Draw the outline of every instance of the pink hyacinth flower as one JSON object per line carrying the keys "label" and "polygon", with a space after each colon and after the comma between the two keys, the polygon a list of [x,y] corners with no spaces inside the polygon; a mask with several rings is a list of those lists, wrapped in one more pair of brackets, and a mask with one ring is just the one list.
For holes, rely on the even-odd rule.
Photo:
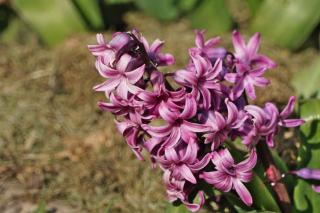
{"label": "pink hyacinth flower", "polygon": [[209,109],[211,106],[212,96],[220,96],[219,93],[221,94],[222,86],[216,78],[222,70],[222,60],[218,59],[215,63],[213,67],[209,61],[199,55],[194,55],[196,56],[191,56],[194,66],[194,70],[191,71],[187,70],[179,70],[175,73],[174,77],[175,81],[181,85],[192,88],[192,93],[197,100],[203,102],[203,109]]}
{"label": "pink hyacinth flower", "polygon": [[203,172],[199,177],[204,179],[204,180],[218,189],[225,192],[229,192],[231,189],[235,189],[237,193],[244,203],[249,206],[252,205],[252,197],[250,193],[243,183],[244,182],[249,182],[252,178],[252,170],[255,166],[257,161],[257,156],[255,150],[252,150],[248,158],[240,163],[236,164],[235,163],[228,149],[223,149],[217,152],[213,152],[213,156],[212,161],[216,168],[216,171],[210,172]]}
{"label": "pink hyacinth flower", "polygon": [[259,68],[264,68],[268,69],[276,67],[276,65],[272,60],[265,56],[257,53],[259,49],[260,43],[260,34],[258,33],[254,34],[250,39],[248,43],[246,45],[245,41],[241,35],[238,31],[234,31],[232,35],[232,40],[235,51],[235,56],[239,61],[239,63],[242,63],[249,66],[254,65],[254,67]]}
{"label": "pink hyacinth flower", "polygon": [[204,132],[210,129],[200,124],[196,123],[192,123],[187,120],[195,116],[197,111],[197,104],[195,99],[189,94],[185,97],[185,103],[182,113],[178,110],[174,110],[166,104],[162,102],[159,107],[159,114],[168,124],[161,126],[156,127],[148,125],[141,125],[152,137],[160,138],[164,138],[164,142],[162,146],[166,148],[171,148],[177,145],[181,138],[184,142],[188,142],[191,139],[196,139],[197,137],[196,132]]}
{"label": "pink hyacinth flower", "polygon": [[108,78],[108,80],[101,84],[95,86],[94,89],[97,91],[103,91],[109,96],[112,91],[115,90],[117,91],[117,95],[124,99],[128,99],[128,93],[135,94],[142,89],[134,85],[143,77],[145,65],[141,65],[141,66],[132,70],[130,64],[132,57],[127,54],[122,55],[115,68],[112,68],[104,63],[103,58],[101,58],[96,62],[96,66],[99,72],[103,77]]}
{"label": "pink hyacinth flower", "polygon": [[158,157],[157,160],[160,164],[160,167],[164,170],[170,170],[174,178],[179,180],[184,179],[194,184],[198,183],[197,182],[196,178],[193,174],[198,172],[206,166],[209,162],[211,158],[211,154],[206,154],[201,160],[197,159],[198,147],[197,143],[194,141],[190,141],[187,146],[181,145],[176,148],[169,148],[164,150],[165,153],[164,156]]}

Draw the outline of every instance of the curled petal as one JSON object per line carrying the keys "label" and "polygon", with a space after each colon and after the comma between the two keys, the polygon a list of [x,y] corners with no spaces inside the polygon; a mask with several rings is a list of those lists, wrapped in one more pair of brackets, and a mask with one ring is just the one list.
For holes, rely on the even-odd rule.
{"label": "curled petal", "polygon": [[191,56],[196,69],[197,77],[204,76],[202,75],[206,72],[208,65],[207,61],[202,57],[199,55],[194,55],[196,56]]}
{"label": "curled petal", "polygon": [[207,76],[207,80],[212,80],[216,78],[221,72],[223,68],[222,65],[222,59],[218,58],[215,63],[213,68],[210,71]]}
{"label": "curled petal", "polygon": [[227,120],[227,124],[231,124],[235,122],[237,120],[238,114],[238,110],[235,104],[230,101],[227,98],[225,101],[227,107],[228,113]]}
{"label": "curled petal", "polygon": [[267,79],[263,77],[255,77],[253,81],[253,84],[259,87],[265,87],[270,84],[270,81]]}
{"label": "curled petal", "polygon": [[197,195],[198,198],[199,196],[199,204],[191,203],[185,200],[182,200],[182,201],[191,212],[195,212],[199,211],[199,209],[203,206],[205,202],[205,198],[204,193],[203,191],[199,191]]}
{"label": "curled petal", "polygon": [[252,58],[252,63],[256,65],[254,66],[261,67],[265,67],[269,69],[274,68],[277,66],[276,63],[269,58],[265,56],[257,54],[257,55]]}
{"label": "curled petal", "polygon": [[181,160],[183,162],[189,165],[190,164],[191,164],[195,161],[197,157],[198,147],[196,143],[197,142],[192,141],[191,140],[188,144],[186,151]]}
{"label": "curled petal", "polygon": [[167,54],[158,53],[156,61],[159,66],[164,66],[171,65],[175,64],[175,57],[174,59],[173,55],[166,53]]}
{"label": "curled petal", "polygon": [[294,106],[296,101],[296,97],[295,96],[291,96],[287,104],[280,114],[280,115],[282,118],[286,118],[290,116],[290,115],[294,110]]}
{"label": "curled petal", "polygon": [[177,153],[174,148],[170,148],[165,150],[165,155],[167,159],[168,160],[172,162],[179,162],[179,157]]}
{"label": "curled petal", "polygon": [[119,33],[115,33],[113,36],[113,37],[109,43],[110,46],[117,50],[120,50],[122,48],[127,44],[128,44],[131,39],[130,40],[130,36],[126,33],[122,33],[123,32]]}
{"label": "curled petal", "polygon": [[183,85],[191,87],[192,85],[196,85],[197,83],[197,79],[194,73],[190,71],[184,70],[179,70],[175,72],[174,77],[175,81],[180,84]]}
{"label": "curled petal", "polygon": [[162,118],[166,121],[170,123],[174,123],[177,120],[178,116],[178,112],[174,112],[170,111],[168,107],[165,105],[167,104],[161,103],[159,107],[159,113]]}
{"label": "curled petal", "polygon": [[120,83],[121,82],[120,79],[114,78],[116,79],[109,79],[101,84],[94,86],[93,90],[94,89],[96,91],[105,91],[106,93],[110,93],[111,91],[116,89],[116,88]]}
{"label": "curled petal", "polygon": [[202,100],[204,109],[206,109],[206,110],[210,108],[211,106],[211,94],[209,90],[205,88],[202,88],[201,87],[200,92],[202,96]]}
{"label": "curled petal", "polygon": [[165,42],[158,39],[156,39],[151,45],[149,50],[152,52],[158,53],[161,49],[164,43]]}
{"label": "curled petal", "polygon": [[204,42],[205,44],[204,39],[204,31],[202,30],[197,30],[196,29],[195,34],[196,32],[195,43],[198,48],[203,48],[204,46]]}
{"label": "curled petal", "polygon": [[194,184],[198,183],[197,182],[196,179],[193,174],[189,167],[184,164],[182,165],[178,168],[180,172],[180,173],[182,176],[183,177],[190,182]]}
{"label": "curled petal", "polygon": [[172,127],[171,125],[159,126],[152,126],[144,124],[143,124],[140,126],[152,136],[158,138],[162,138],[168,136],[171,132]]}
{"label": "curled petal", "polygon": [[105,78],[115,78],[119,76],[119,72],[117,70],[113,69],[106,65],[102,62],[102,59],[98,59],[95,64],[98,71],[101,76]]}
{"label": "curled petal", "polygon": [[245,160],[241,162],[236,165],[237,173],[238,171],[241,172],[245,172],[250,171],[255,167],[257,160],[257,155],[255,149],[253,149],[250,154],[248,158]]}
{"label": "curled petal", "polygon": [[125,73],[126,77],[127,75],[128,81],[132,84],[134,84],[139,81],[142,77],[144,73],[145,66],[143,63],[143,65],[132,71],[128,72]]}
{"label": "curled petal", "polygon": [[305,123],[306,122],[302,119],[283,119],[285,120],[281,120],[279,123],[280,126],[282,126],[290,128],[299,126]]}
{"label": "curled petal", "polygon": [[229,81],[227,82],[236,83],[237,82],[239,78],[237,74],[235,73],[226,73],[224,76],[225,80]]}
{"label": "curled petal", "polygon": [[197,109],[197,104],[195,99],[194,99],[191,95],[187,97],[185,103],[184,109],[182,113],[181,113],[179,117],[183,119],[189,119],[196,115]]}
{"label": "curled petal", "polygon": [[211,159],[211,154],[209,153],[205,155],[201,160],[194,164],[190,165],[189,166],[189,167],[192,171],[197,172],[204,168],[209,163]]}
{"label": "curled petal", "polygon": [[125,72],[128,66],[130,61],[131,61],[132,57],[128,54],[123,54],[119,60],[116,66],[117,70],[122,71],[120,72]]}
{"label": "curled petal", "polygon": [[218,170],[226,171],[228,170],[227,168],[234,166],[234,161],[228,149],[223,149],[212,153],[212,160],[213,164],[217,167]]}
{"label": "curled petal", "polygon": [[226,173],[219,171],[214,171],[212,172],[204,172],[200,174],[200,178],[204,179],[207,183],[214,185],[216,188],[225,192],[227,192],[231,190],[232,186],[232,182],[231,177],[226,174]]}
{"label": "curled petal", "polygon": [[246,93],[250,99],[255,100],[256,98],[255,90],[253,85],[250,83],[246,83],[245,85],[245,89]]}
{"label": "curled petal", "polygon": [[266,72],[266,68],[264,67],[260,67],[250,70],[250,76],[254,77],[258,77],[262,75]]}
{"label": "curled petal", "polygon": [[187,121],[183,121],[183,128],[184,128],[189,131],[194,132],[206,132],[210,130],[210,128],[202,124],[192,123]]}
{"label": "curled petal", "polygon": [[181,138],[181,133],[180,129],[175,127],[175,128],[172,129],[170,134],[169,136],[164,142],[162,146],[163,147],[167,149],[167,148],[171,148],[176,146],[180,140]]}
{"label": "curled petal", "polygon": [[251,206],[253,202],[252,199],[252,197],[250,193],[243,183],[239,180],[238,179],[234,179],[233,184],[235,189],[237,193],[241,199],[247,206]]}

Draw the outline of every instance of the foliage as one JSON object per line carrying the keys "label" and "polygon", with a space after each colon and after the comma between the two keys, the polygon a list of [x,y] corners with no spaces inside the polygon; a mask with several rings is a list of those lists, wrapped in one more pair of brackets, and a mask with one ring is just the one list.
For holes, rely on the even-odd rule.
{"label": "foliage", "polygon": [[267,38],[277,44],[292,49],[296,49],[301,47],[311,35],[312,32],[317,33],[316,27],[319,25],[320,19],[320,1],[316,0],[292,0],[288,1],[282,0],[247,0],[243,2],[220,0],[134,0],[73,0],[67,1],[57,0],[53,0],[49,2],[43,1],[12,0],[11,3],[1,7],[0,14],[0,21],[1,31],[4,31],[10,24],[15,24],[11,16],[15,16],[19,19],[21,19],[37,32],[42,41],[50,46],[52,46],[60,42],[71,34],[82,32],[86,30],[101,30],[111,27],[122,31],[125,24],[121,17],[129,10],[134,10],[139,9],[151,16],[162,21],[171,21],[179,19],[182,17],[188,18],[194,28],[204,28],[216,34],[228,31],[233,27],[239,24],[231,7],[236,7],[241,4],[251,13],[251,19],[247,20],[247,26],[249,25],[252,31],[259,31]]}
{"label": "foliage", "polygon": [[[299,168],[305,167],[314,168],[319,168],[320,162],[320,124],[320,99],[311,99],[309,100],[303,101],[300,107],[301,115],[307,122],[305,125],[301,126],[301,148],[299,149],[299,153],[298,164]],[[294,203],[296,208],[298,212],[318,212],[320,209],[320,195],[313,190],[308,182],[304,180],[298,180],[297,184],[294,189]]]}

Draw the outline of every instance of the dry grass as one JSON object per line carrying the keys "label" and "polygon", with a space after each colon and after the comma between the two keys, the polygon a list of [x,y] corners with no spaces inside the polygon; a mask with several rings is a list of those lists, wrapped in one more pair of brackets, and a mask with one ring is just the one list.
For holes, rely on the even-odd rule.
{"label": "dry grass", "polygon": [[[102,80],[94,70],[92,58],[86,48],[86,44],[95,42],[94,35],[85,35],[72,38],[55,50],[48,50],[33,42],[26,45],[12,44],[4,44],[0,46],[1,55],[0,62],[0,191],[0,206],[1,212],[33,212],[40,200],[44,200],[48,210],[60,212],[102,212],[111,205],[111,212],[162,212],[166,204],[165,197],[165,191],[161,184],[161,175],[159,170],[152,170],[147,162],[139,162],[134,156],[116,131],[109,114],[100,112],[96,105],[97,100],[103,99],[102,94],[93,93],[91,87]],[[293,91],[288,83],[292,74],[291,70],[301,70],[312,58],[314,54],[312,50],[308,50],[299,54],[293,54],[285,50],[265,45],[261,51],[267,53],[279,63],[278,70],[269,72],[268,76],[273,82],[272,86],[267,89],[259,90],[260,97],[258,104],[269,99],[283,104]],[[177,64],[175,68],[182,67],[187,60],[186,48],[193,44],[193,33],[186,21],[172,24],[161,24],[151,19],[138,14],[132,14],[127,17],[130,25],[139,28],[145,36],[151,39],[158,37],[167,41],[166,50],[177,56]],[[230,46],[230,35],[224,35],[224,44]]]}

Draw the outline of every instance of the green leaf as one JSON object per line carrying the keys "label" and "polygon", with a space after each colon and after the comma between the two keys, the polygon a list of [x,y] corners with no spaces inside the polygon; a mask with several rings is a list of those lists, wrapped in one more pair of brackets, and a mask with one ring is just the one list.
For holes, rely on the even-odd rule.
{"label": "green leaf", "polygon": [[52,0],[48,1],[40,0],[13,0],[12,2],[13,6],[18,13],[20,17],[34,29],[39,35],[42,40],[43,41],[50,46],[55,45],[60,42],[73,33],[77,33],[85,31],[85,26],[75,8],[70,1],[62,0]]}
{"label": "green leaf", "polygon": [[232,18],[229,12],[225,2],[224,0],[203,0],[199,6],[195,8],[195,10],[191,13],[190,17],[193,27],[198,28],[202,28],[214,33],[218,34],[219,33],[225,32],[231,29],[233,23]]}
{"label": "green leaf", "polygon": [[309,98],[314,94],[318,92],[320,92],[320,86],[319,88],[320,82],[320,55],[312,64],[305,69],[301,70],[297,73],[295,75],[292,81],[292,84],[299,95],[301,95],[305,98]]}
{"label": "green leaf", "polygon": [[87,1],[89,0],[72,0],[74,4],[78,9],[80,14],[85,21],[91,30],[92,29],[99,29],[103,28],[103,21],[99,7],[99,3],[97,0],[93,0]]}
{"label": "green leaf", "polygon": [[177,3],[177,5],[178,9],[184,12],[190,11],[195,6],[198,1],[199,0],[178,0]]}
{"label": "green leaf", "polygon": [[[302,103],[300,107],[301,117],[307,119],[307,123],[300,127],[301,135],[301,146],[299,150],[298,159],[298,168],[308,167],[309,168],[320,168],[320,137],[319,130],[320,122],[319,118],[317,119],[312,119],[320,114],[320,99],[312,99],[306,101]],[[297,212],[320,212],[320,195],[312,190],[310,183],[309,183],[304,180],[299,180],[294,190],[294,202]]]}
{"label": "green leaf", "polygon": [[264,0],[255,17],[252,23],[251,29],[254,31],[259,31],[263,35],[269,39],[282,46],[287,47],[291,49],[295,49],[301,46],[303,43],[310,35],[320,21],[320,0]]}
{"label": "green leaf", "polygon": [[177,18],[178,14],[178,11],[176,7],[175,8],[174,0],[160,0],[162,1],[156,0],[136,0],[136,3],[139,8],[143,10],[148,14],[160,20],[166,21],[171,20]]}
{"label": "green leaf", "polygon": [[178,206],[173,205],[172,203],[168,203],[167,207],[166,208],[165,213],[187,213],[191,212],[185,207],[186,206],[182,204]]}
{"label": "green leaf", "polygon": [[319,124],[320,118],[320,99],[312,99],[302,102],[300,108],[301,118],[303,118],[306,122],[306,123],[300,127],[302,140],[304,145],[311,144],[319,144],[320,142],[320,122]]}
{"label": "green leaf", "polygon": [[258,175],[254,174],[253,179],[246,185],[252,196],[253,200],[253,206],[256,210],[260,210],[277,212],[281,212],[276,202],[276,201],[268,188],[261,179]]}
{"label": "green leaf", "polygon": [[232,193],[224,193],[223,195],[225,196],[228,201],[232,206],[238,213],[251,212],[251,211],[256,212],[257,212],[257,211],[250,207],[246,206],[240,198],[236,196]]}
{"label": "green leaf", "polygon": [[252,14],[253,15],[255,15],[258,10],[260,7],[263,1],[264,0],[246,0],[247,3]]}
{"label": "green leaf", "polygon": [[38,205],[36,210],[32,212],[35,213],[46,213],[46,204],[44,200],[41,200]]}

